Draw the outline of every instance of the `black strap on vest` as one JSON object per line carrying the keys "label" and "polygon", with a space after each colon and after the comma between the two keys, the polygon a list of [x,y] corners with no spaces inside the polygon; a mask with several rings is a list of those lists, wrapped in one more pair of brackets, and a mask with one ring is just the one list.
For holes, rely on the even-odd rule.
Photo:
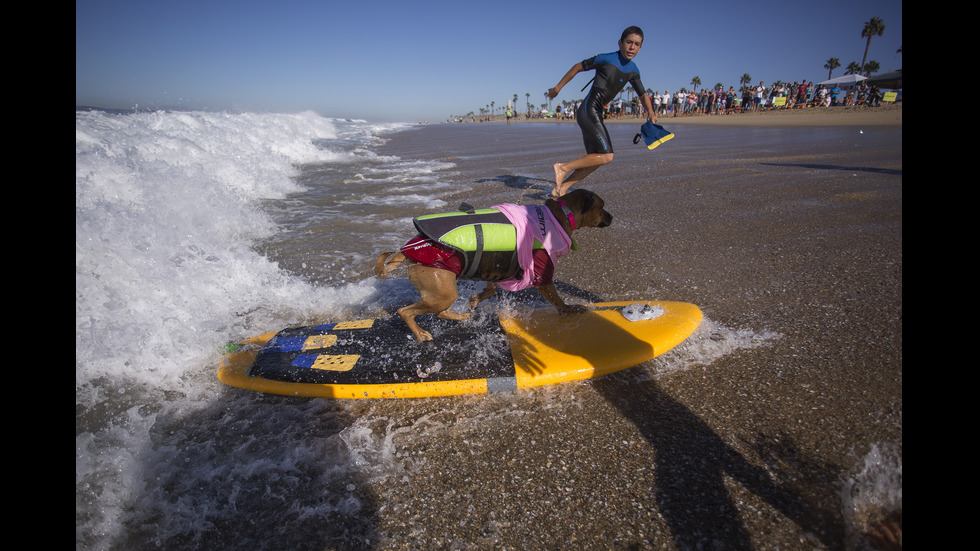
{"label": "black strap on vest", "polygon": [[[459,277],[472,278],[477,276],[485,245],[483,224],[500,224],[511,225],[510,220],[500,211],[477,214],[472,210],[455,215],[421,219],[415,218],[413,222],[417,230],[426,237],[450,247],[459,252],[463,259],[463,266]],[[476,251],[465,251],[448,243],[444,243],[440,238],[447,233],[463,225],[474,225],[476,244]],[[518,268],[518,255],[515,247],[510,260],[508,274],[514,274]]]}

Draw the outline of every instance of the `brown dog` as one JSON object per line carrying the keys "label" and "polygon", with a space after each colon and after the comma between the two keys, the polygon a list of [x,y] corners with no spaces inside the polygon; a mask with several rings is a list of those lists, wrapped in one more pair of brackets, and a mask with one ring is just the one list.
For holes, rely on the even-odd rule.
{"label": "brown dog", "polygon": [[[408,277],[422,298],[417,302],[399,309],[398,313],[410,329],[418,341],[433,340],[432,335],[417,325],[415,317],[422,314],[434,314],[441,319],[462,320],[469,319],[472,313],[453,313],[449,309],[458,297],[457,277],[487,280],[487,285],[483,291],[470,297],[467,306],[472,309],[495,293],[498,286],[496,282],[515,276],[509,268],[514,263],[515,253],[505,251],[484,251],[472,269],[472,276],[457,275],[462,253],[447,253],[448,261],[423,264],[405,254],[407,245],[399,252],[387,252],[379,255],[375,269],[376,276],[380,279],[408,260]],[[565,232],[569,240],[573,229],[587,227],[605,227],[611,224],[612,216],[604,210],[604,201],[597,195],[587,190],[579,189],[565,195],[558,200],[548,199],[544,205],[554,218],[549,227]],[[538,255],[535,259],[535,279],[540,267],[546,274],[532,283],[550,303],[554,305],[561,314],[580,313],[586,311],[585,306],[565,304],[551,280],[552,263],[550,258]],[[524,276],[524,271],[518,269],[517,276]],[[413,240],[409,244],[420,242]]]}

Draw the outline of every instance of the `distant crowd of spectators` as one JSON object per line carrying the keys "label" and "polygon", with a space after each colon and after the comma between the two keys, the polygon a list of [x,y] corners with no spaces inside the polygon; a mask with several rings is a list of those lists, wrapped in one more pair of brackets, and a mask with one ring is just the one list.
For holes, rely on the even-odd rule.
{"label": "distant crowd of spectators", "polygon": [[[881,105],[883,96],[876,86],[860,83],[845,89],[838,86],[829,87],[805,81],[789,84],[780,82],[768,88],[763,81],[754,86],[745,86],[738,91],[731,87],[726,91],[720,89],[703,89],[697,92],[682,90],[672,93],[667,89],[663,93],[653,92],[651,99],[658,117],[697,116],[741,113],[773,110],[839,106],[861,106],[876,107]],[[630,101],[616,100],[606,105],[605,118],[638,117],[644,114],[638,98]],[[537,112],[530,109],[521,119],[554,118],[560,120],[573,120],[580,102],[567,102],[551,111],[544,110]],[[493,117],[484,116],[474,120],[494,121]],[[508,122],[516,113],[508,112]]]}
{"label": "distant crowd of spectators", "polygon": [[[768,110],[840,106],[864,106],[875,107],[881,105],[882,95],[876,86],[860,84],[844,90],[838,86],[829,87],[805,81],[790,84],[781,82],[767,87],[764,82],[737,90],[730,86],[727,91],[720,89],[703,89],[697,92],[683,90],[672,93],[668,90],[653,93],[652,101],[658,117],[692,116],[742,113]],[[616,101],[606,106],[606,118],[640,116],[642,109],[635,98],[632,102]],[[556,110],[554,117],[573,119],[578,103],[572,103]]]}
{"label": "distant crowd of spectators", "polygon": [[675,93],[665,90],[663,94],[655,92],[653,101],[658,117],[729,114],[768,110],[839,106],[880,106],[883,97],[877,87],[859,84],[846,90],[836,86],[830,87],[804,82],[782,83],[767,87],[764,82],[737,90],[732,87],[725,91],[720,88],[690,92],[682,90]]}

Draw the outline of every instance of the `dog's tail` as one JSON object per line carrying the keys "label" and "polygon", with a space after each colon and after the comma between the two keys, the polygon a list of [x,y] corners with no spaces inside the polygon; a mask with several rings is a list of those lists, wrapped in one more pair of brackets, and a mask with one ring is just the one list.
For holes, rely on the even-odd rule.
{"label": "dog's tail", "polygon": [[375,270],[376,277],[380,279],[384,277],[397,268],[408,258],[402,252],[386,252],[379,255],[376,263]]}

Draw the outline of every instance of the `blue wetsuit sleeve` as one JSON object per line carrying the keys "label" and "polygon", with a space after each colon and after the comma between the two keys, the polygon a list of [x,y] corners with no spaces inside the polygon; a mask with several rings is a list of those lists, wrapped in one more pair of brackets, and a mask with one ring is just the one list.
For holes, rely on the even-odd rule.
{"label": "blue wetsuit sleeve", "polygon": [[637,73],[635,77],[631,79],[630,83],[637,94],[637,96],[641,96],[646,95],[646,92],[641,81],[639,73]]}

